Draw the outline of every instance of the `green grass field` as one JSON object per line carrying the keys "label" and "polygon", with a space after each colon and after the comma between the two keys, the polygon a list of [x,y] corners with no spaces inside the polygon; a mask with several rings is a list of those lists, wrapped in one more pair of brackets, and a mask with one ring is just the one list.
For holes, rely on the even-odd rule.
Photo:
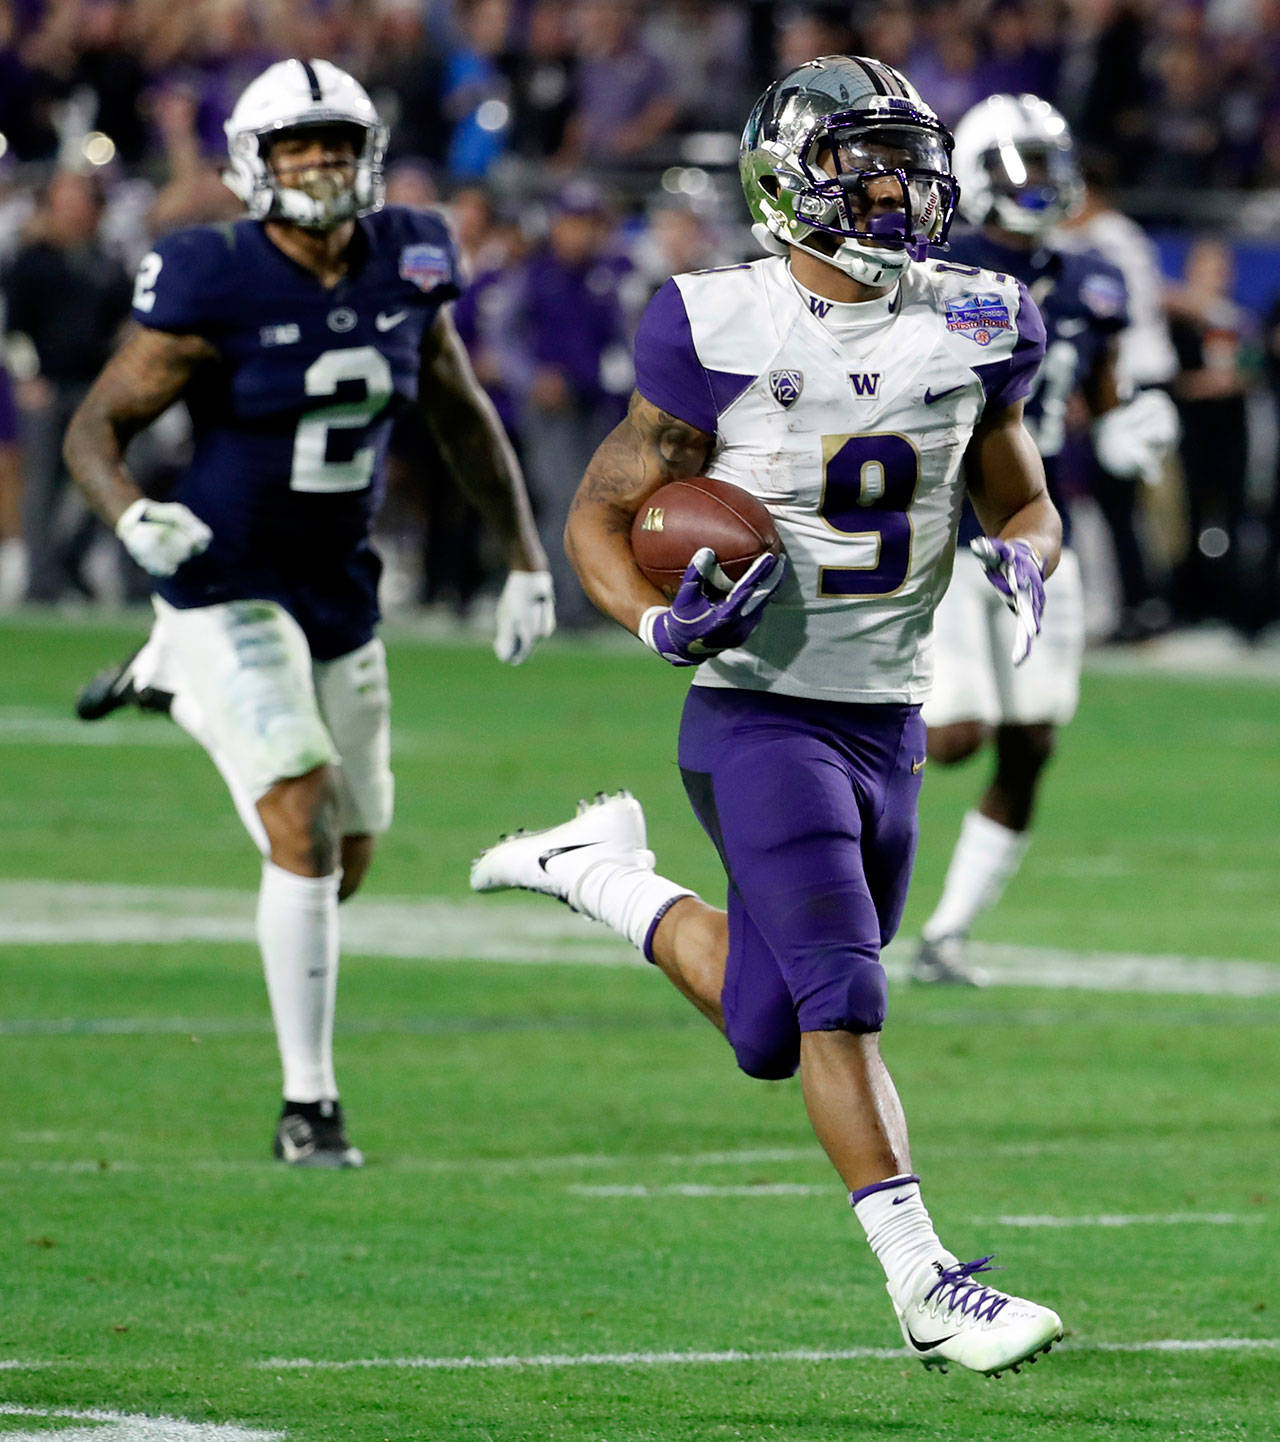
{"label": "green grass field", "polygon": [[[479,646],[392,641],[398,816],[364,893],[348,906],[337,1059],[354,1137],[370,1158],[362,1173],[292,1173],[268,1159],[279,1077],[251,925],[257,861],[207,760],[164,719],[133,716],[82,727],[68,710],[78,682],[123,651],[142,624],[0,623],[0,975],[0,1437],[182,1442],[458,1439],[462,1442],[683,1442],[687,1439],[952,1439],[1140,1442],[1280,1436],[1280,1044],[1280,684],[1093,673],[1048,785],[1038,839],[1010,893],[979,931],[1000,983],[981,993],[933,993],[895,981],[885,1048],[911,1118],[916,1163],[941,1234],[962,1257],[997,1251],[998,1283],[1057,1306],[1069,1330],[1063,1345],[1022,1376],[929,1375],[902,1352],[878,1269],[806,1124],[796,1083],[759,1084],[737,1074],[725,1045],[662,980],[606,935],[540,899],[470,897],[467,861],[503,828],[558,821],[579,794],[628,784],[645,801],[661,869],[718,896],[715,858],[686,809],[672,755],[683,680],[634,648],[556,643],[513,672]],[[927,912],[980,769],[928,775],[908,939]]]}

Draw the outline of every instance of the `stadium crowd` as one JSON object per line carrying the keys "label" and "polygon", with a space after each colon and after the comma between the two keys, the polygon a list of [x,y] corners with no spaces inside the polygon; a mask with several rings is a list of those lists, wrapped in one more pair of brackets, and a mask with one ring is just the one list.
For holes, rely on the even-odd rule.
{"label": "stadium crowd", "polygon": [[[1098,588],[1111,596],[1092,621],[1096,636],[1134,636],[1214,618],[1253,638],[1276,620],[1280,490],[1274,476],[1280,388],[1280,310],[1238,303],[1223,222],[1269,224],[1280,192],[1280,6],[1270,0],[899,3],[788,6],[740,0],[239,0],[0,0],[0,292],[5,308],[4,366],[0,368],[0,605],[142,598],[147,584],[73,494],[60,460],[60,434],[128,317],[132,272],[155,238],[183,225],[230,220],[239,204],[219,180],[224,120],[243,85],[273,59],[293,54],[327,56],[363,80],[390,129],[388,201],[443,207],[450,216],[470,284],[457,306],[457,324],[522,458],[556,576],[562,626],[590,625],[594,614],[567,568],[558,538],[566,507],[592,449],[618,416],[632,385],[628,344],[644,304],[668,275],[754,255],[733,169],[740,120],[764,83],[816,54],[846,51],[876,55],[902,68],[948,124],[993,91],[1031,91],[1052,100],[1068,118],[1091,173],[1091,217],[1117,204],[1150,224],[1200,234],[1153,304],[1144,384],[1167,386],[1182,417],[1179,463],[1152,483],[1119,493],[1099,481],[1080,416],[1070,473],[1087,537],[1095,519]],[[397,425],[381,532],[388,608],[438,603],[465,615],[493,573],[475,518],[447,484],[421,424],[409,414]],[[134,469],[158,495],[183,457],[185,419],[176,412],[134,447]]]}

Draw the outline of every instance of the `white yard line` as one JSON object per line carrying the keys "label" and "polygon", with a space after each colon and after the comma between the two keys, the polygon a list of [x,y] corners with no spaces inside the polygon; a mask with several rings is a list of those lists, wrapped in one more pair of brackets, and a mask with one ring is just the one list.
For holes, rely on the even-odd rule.
{"label": "white yard line", "polygon": [[[276,1357],[247,1363],[254,1370],[283,1372],[290,1371],[422,1370],[426,1371],[523,1370],[593,1367],[661,1367],[665,1366],[788,1363],[821,1363],[870,1360],[909,1361],[912,1355],[901,1347],[860,1347],[827,1349],[803,1348],[768,1350],[733,1349],[711,1350],[646,1350],[607,1352],[344,1358]],[[1073,1337],[1062,1345],[1065,1352],[1162,1353],[1272,1352],[1280,1350],[1280,1338],[1166,1338],[1123,1342]],[[126,1418],[124,1414],[93,1410],[79,1411],[45,1410],[0,1403],[0,1415],[69,1417],[83,1420],[157,1422],[163,1419]],[[0,1368],[15,1371],[84,1368],[86,1364],[67,1360],[7,1359],[0,1361]],[[237,1434],[249,1440],[280,1436],[227,1428],[206,1435],[232,1442]]]}
{"label": "white yard line", "polygon": [[[267,1371],[392,1369],[450,1371],[503,1369],[522,1370],[585,1367],[648,1367],[788,1362],[818,1363],[848,1361],[910,1359],[910,1354],[901,1348],[857,1347],[840,1349],[794,1349],[762,1351],[732,1349],[715,1351],[642,1351],[610,1353],[380,1357],[351,1359],[273,1358],[252,1365]],[[1280,1349],[1280,1338],[1165,1339],[1133,1342],[1107,1342],[1075,1337],[1063,1346],[1069,1351],[1127,1353],[1170,1352],[1273,1351]]]}
{"label": "white yard line", "polygon": [[[564,1191],[583,1198],[616,1199],[689,1198],[696,1199],[721,1198],[831,1197],[833,1190],[831,1185],[778,1182],[754,1184],[705,1184],[701,1183],[641,1184],[568,1184]],[[1042,1215],[1004,1215],[971,1217],[970,1225],[1021,1228],[1119,1228],[1133,1226],[1171,1226],[1194,1225],[1238,1226],[1261,1223],[1265,1218],[1258,1214],[1172,1212],[1164,1214],[1105,1214],[1070,1216]]]}
{"label": "white yard line", "polygon": [[[540,898],[396,898],[360,897],[343,909],[343,945],[346,956],[391,957],[437,962],[475,960],[511,964],[642,965],[633,949],[598,925]],[[174,944],[180,942],[254,944],[255,894],[211,889],[62,883],[45,880],[0,881],[0,945]],[[1073,951],[1061,948],[974,943],[971,958],[988,969],[995,984],[1071,989],[1249,997],[1280,994],[1280,964],[1196,956]],[[894,981],[905,979],[912,943],[904,938],[888,950],[885,967]]]}
{"label": "white yard line", "polygon": [[100,1442],[282,1442],[286,1434],[224,1423],[194,1423],[181,1418],[123,1413],[104,1409],[39,1408],[0,1402],[0,1416],[63,1420],[93,1423],[92,1428],[74,1427],[16,1432],[6,1430],[2,1435],[9,1442]]}

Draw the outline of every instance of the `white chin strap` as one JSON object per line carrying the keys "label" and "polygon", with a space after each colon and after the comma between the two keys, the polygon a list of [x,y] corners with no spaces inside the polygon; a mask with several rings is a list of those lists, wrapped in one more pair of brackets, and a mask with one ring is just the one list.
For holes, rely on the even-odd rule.
{"label": "white chin strap", "polygon": [[776,255],[784,255],[793,247],[839,269],[857,282],[872,287],[893,284],[900,278],[911,260],[905,249],[883,249],[848,240],[843,241],[835,252],[829,253],[800,241],[784,241],[760,222],[752,226],[753,236],[766,251]]}
{"label": "white chin strap", "polygon": [[910,258],[904,249],[883,249],[865,246],[851,240],[844,240],[834,253],[827,253],[803,242],[792,242],[793,246],[835,267],[859,283],[871,287],[893,284],[900,278],[910,262]]}

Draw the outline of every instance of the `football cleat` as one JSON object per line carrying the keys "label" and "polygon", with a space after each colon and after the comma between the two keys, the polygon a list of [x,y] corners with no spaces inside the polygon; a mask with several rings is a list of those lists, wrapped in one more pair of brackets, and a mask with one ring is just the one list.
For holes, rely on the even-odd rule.
{"label": "football cleat", "polygon": [[639,802],[626,789],[613,794],[599,793],[592,799],[579,801],[576,815],[569,821],[547,829],[535,831],[518,830],[483,852],[472,864],[469,881],[473,890],[483,892],[517,888],[552,896],[576,908],[573,895],[584,874],[602,860],[652,869],[656,858],[647,848],[644,815]]}
{"label": "football cleat", "polygon": [[967,963],[964,954],[964,939],[956,934],[931,942],[922,938],[911,968],[911,979],[916,983],[982,987],[989,983],[989,974],[981,968]]}
{"label": "football cleat", "polygon": [[273,1143],[273,1154],[276,1159],[292,1166],[329,1169],[358,1168],[364,1165],[363,1153],[351,1144],[346,1134],[342,1107],[336,1100],[311,1103],[286,1102],[278,1122]]}
{"label": "football cleat", "polygon": [[125,706],[135,706],[141,710],[169,714],[173,693],[145,684],[137,685],[136,664],[149,643],[144,643],[120,664],[99,671],[78,693],[75,704],[75,714],[83,721],[96,721]]}
{"label": "football cleat", "polygon": [[974,1279],[978,1274],[989,1271],[990,1256],[946,1267],[936,1262],[925,1272],[913,1298],[904,1307],[894,1303],[906,1344],[928,1369],[945,1370],[949,1361],[992,1377],[1045,1353],[1064,1334],[1060,1318],[1052,1309],[1003,1293]]}

